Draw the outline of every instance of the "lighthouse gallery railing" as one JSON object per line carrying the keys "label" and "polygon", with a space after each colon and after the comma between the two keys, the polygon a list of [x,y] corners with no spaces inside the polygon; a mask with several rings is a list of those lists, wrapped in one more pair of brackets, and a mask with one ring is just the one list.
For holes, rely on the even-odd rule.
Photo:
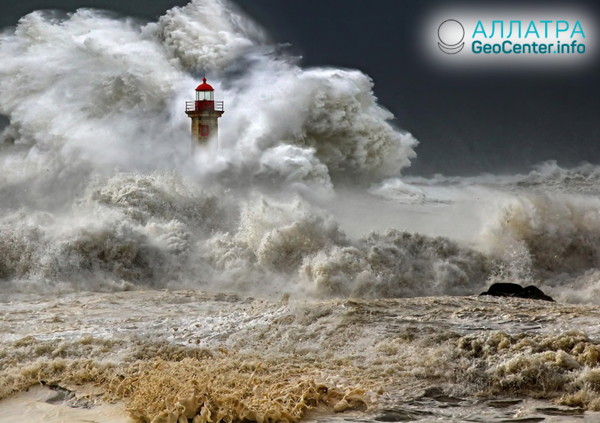
{"label": "lighthouse gallery railing", "polygon": [[211,101],[203,100],[201,101],[186,101],[186,112],[195,111],[224,111],[224,101]]}

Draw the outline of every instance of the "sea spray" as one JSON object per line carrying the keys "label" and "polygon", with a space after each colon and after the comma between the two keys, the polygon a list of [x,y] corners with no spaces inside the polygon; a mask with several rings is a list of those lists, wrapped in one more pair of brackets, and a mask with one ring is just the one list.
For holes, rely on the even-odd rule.
{"label": "sea spray", "polygon": [[[0,114],[9,120],[0,137],[0,272],[2,295],[0,322],[0,398],[43,384],[79,391],[79,384],[94,383],[103,397],[83,398],[89,406],[98,401],[125,400],[132,417],[140,421],[212,420],[297,421],[312,409],[377,411],[389,406],[392,418],[431,415],[438,420],[450,419],[434,401],[451,400],[454,415],[490,412],[499,419],[515,417],[501,413],[481,397],[528,396],[598,410],[599,318],[596,308],[559,302],[598,302],[598,167],[589,164],[566,170],[549,161],[527,175],[409,178],[400,175],[414,157],[417,140],[391,125],[392,114],[376,101],[371,78],[357,70],[326,68],[306,69],[271,43],[267,33],[225,1],[196,0],[148,24],[85,8],[68,15],[37,11],[22,18],[17,27],[0,33]],[[182,109],[205,70],[225,108],[219,140],[190,158],[189,121]],[[538,284],[560,303],[473,297],[494,280]]]}

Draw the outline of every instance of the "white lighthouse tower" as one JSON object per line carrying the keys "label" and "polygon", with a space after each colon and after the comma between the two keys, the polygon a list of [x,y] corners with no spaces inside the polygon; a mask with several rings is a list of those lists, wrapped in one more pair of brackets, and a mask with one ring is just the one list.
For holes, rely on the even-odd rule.
{"label": "white lighthouse tower", "polygon": [[186,113],[191,119],[192,151],[198,146],[205,144],[212,139],[218,139],[218,119],[224,114],[223,101],[214,101],[214,88],[208,84],[206,78],[203,78],[203,83],[196,88],[196,101],[186,101]]}

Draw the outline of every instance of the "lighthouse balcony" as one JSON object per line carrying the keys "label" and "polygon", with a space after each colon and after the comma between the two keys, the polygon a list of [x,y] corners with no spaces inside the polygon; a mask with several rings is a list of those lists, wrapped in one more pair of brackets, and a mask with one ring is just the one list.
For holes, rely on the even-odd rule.
{"label": "lighthouse balcony", "polygon": [[224,101],[214,101],[202,100],[200,101],[186,101],[186,112],[201,111],[224,111]]}

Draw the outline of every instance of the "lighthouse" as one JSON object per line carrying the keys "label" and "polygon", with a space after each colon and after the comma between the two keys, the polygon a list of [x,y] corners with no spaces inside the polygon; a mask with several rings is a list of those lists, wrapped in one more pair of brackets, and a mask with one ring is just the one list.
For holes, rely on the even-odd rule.
{"label": "lighthouse", "polygon": [[218,139],[218,119],[224,114],[223,101],[214,101],[214,88],[208,84],[206,78],[203,78],[203,83],[196,88],[196,101],[186,101],[186,114],[191,118],[192,152],[197,147],[205,144],[212,139]]}

